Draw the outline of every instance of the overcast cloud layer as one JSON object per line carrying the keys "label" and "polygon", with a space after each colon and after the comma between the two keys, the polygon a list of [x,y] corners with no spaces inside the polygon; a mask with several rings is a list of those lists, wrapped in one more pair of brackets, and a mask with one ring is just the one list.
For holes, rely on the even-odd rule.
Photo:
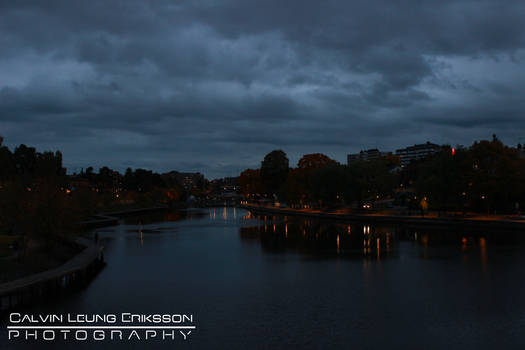
{"label": "overcast cloud layer", "polygon": [[294,166],[303,153],[321,152],[343,163],[347,153],[375,147],[388,151],[416,143],[427,142],[470,145],[475,139],[488,139],[495,132],[506,144],[525,143],[525,1],[449,1],[445,0],[389,1],[268,1],[250,0],[228,1],[69,1],[0,2],[0,133],[10,147],[23,142],[42,150],[62,149],[66,166],[73,171],[91,165],[98,167],[106,165],[119,170],[140,167],[161,171],[174,170],[203,172],[210,178],[236,175],[245,167],[257,167],[265,154],[274,149],[284,149]]}

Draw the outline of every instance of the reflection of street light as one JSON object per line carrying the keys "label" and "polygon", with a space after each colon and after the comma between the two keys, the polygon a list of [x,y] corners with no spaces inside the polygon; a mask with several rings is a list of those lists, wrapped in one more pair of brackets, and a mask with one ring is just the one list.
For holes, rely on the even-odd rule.
{"label": "reflection of street light", "polygon": [[486,208],[487,212],[487,214],[490,214],[490,206],[488,201],[486,201],[487,197],[485,195],[481,195],[481,199],[483,204],[481,205],[484,206]]}
{"label": "reflection of street light", "polygon": [[427,210],[428,208],[428,204],[427,197],[424,197],[421,201],[420,203],[423,210]]}
{"label": "reflection of street light", "polygon": [[427,211],[429,205],[428,204],[427,198],[426,196],[421,200],[420,204],[422,211],[423,216],[424,214],[424,212]]}

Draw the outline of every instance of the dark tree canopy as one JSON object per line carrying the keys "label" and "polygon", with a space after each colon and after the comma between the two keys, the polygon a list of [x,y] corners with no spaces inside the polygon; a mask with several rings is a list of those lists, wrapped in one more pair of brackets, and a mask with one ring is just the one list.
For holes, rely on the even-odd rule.
{"label": "dark tree canopy", "polygon": [[241,173],[238,181],[242,191],[244,195],[255,194],[259,194],[264,192],[261,180],[260,169],[247,169]]}
{"label": "dark tree canopy", "polygon": [[331,164],[333,165],[338,163],[336,161],[323,154],[319,153],[312,154],[308,154],[303,156],[298,162],[297,167],[301,169],[321,168],[327,165]]}
{"label": "dark tree canopy", "polygon": [[269,194],[278,194],[283,192],[289,172],[289,161],[285,153],[281,150],[274,150],[265,156],[264,160],[262,161],[260,173],[262,182],[266,192]]}

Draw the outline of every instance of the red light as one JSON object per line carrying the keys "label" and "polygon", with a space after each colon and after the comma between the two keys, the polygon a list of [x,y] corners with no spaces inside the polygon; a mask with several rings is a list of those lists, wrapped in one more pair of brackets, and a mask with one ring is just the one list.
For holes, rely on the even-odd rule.
{"label": "red light", "polygon": [[455,154],[455,148],[452,148],[451,153],[453,157]]}

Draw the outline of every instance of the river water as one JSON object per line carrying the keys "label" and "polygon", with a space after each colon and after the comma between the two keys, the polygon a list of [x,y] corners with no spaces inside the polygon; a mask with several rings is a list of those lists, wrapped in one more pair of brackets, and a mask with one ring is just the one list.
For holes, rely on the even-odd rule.
{"label": "river water", "polygon": [[233,208],[213,208],[126,219],[120,225],[97,230],[105,251],[107,265],[84,289],[18,311],[22,314],[119,314],[126,312],[141,314],[192,314],[195,328],[186,340],[130,340],[78,341],[8,340],[4,321],[0,337],[0,349],[37,348],[69,349],[88,348],[284,348],[413,349],[523,349],[525,345],[525,245],[520,233],[468,232],[447,232],[425,229],[337,223],[293,217],[255,217],[245,210]]}

